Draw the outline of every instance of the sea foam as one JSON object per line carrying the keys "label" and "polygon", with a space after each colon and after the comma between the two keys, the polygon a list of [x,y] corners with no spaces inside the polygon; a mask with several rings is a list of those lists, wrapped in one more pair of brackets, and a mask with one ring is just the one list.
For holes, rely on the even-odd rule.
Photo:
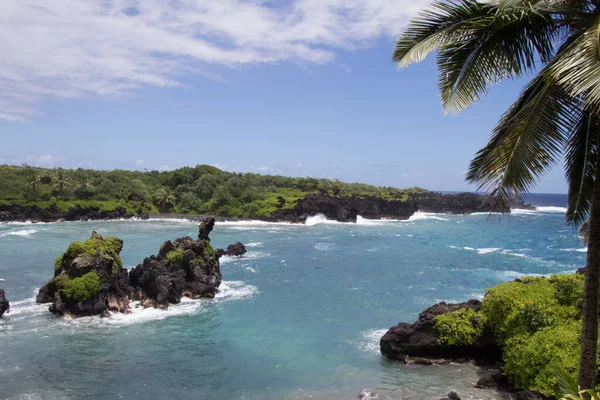
{"label": "sea foam", "polygon": [[29,237],[33,234],[37,232],[37,230],[35,229],[25,229],[27,230],[23,230],[8,232],[2,233],[1,232],[0,237],[16,236],[25,237]]}

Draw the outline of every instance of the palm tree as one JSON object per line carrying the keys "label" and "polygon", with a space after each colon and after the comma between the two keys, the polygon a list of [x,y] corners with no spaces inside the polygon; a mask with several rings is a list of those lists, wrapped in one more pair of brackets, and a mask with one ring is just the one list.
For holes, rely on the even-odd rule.
{"label": "palm tree", "polygon": [[30,173],[29,184],[31,187],[32,193],[34,197],[36,196],[37,192],[37,185],[41,183],[41,179],[42,179],[40,172],[34,169],[32,169]]}
{"label": "palm tree", "polygon": [[59,195],[62,196],[64,192],[65,188],[69,187],[71,184],[71,180],[66,171],[61,168],[59,168],[56,172],[52,179],[54,183],[54,187],[58,189]]}
{"label": "palm tree", "polygon": [[445,112],[457,113],[467,108],[488,92],[488,87],[508,79],[534,74],[515,102],[504,114],[493,131],[487,145],[477,153],[469,168],[466,180],[478,184],[480,190],[489,193],[489,200],[496,211],[508,212],[512,200],[528,191],[541,176],[563,156],[566,176],[569,188],[567,221],[580,224],[590,213],[590,231],[585,284],[581,354],[578,382],[582,389],[594,388],[596,380],[596,350],[598,335],[598,298],[600,271],[600,158],[597,153],[600,135],[600,2],[583,0],[492,0],[484,2],[473,0],[439,0],[410,23],[396,43],[393,58],[400,68],[421,61],[432,51],[437,51],[436,61],[439,69],[439,87]]}
{"label": "palm tree", "polygon": [[89,179],[86,175],[81,175],[78,180],[78,182],[76,188],[77,193],[79,193],[82,197],[87,198],[90,196],[93,190],[93,187]]}
{"label": "palm tree", "polygon": [[155,204],[162,208],[168,208],[175,205],[177,199],[175,195],[169,187],[165,187],[158,190],[155,195],[154,202]]}

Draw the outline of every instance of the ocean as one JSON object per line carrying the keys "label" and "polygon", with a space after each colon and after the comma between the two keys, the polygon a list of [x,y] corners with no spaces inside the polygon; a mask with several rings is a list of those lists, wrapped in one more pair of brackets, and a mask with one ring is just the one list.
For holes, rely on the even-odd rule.
{"label": "ocean", "polygon": [[256,222],[218,222],[210,237],[215,248],[241,240],[250,250],[243,259],[222,259],[223,284],[216,299],[187,300],[166,310],[136,309],[130,314],[100,318],[60,319],[48,312],[48,305],[35,305],[34,297],[40,287],[53,275],[53,262],[73,240],[86,240],[94,229],[104,236],[118,236],[124,240],[123,261],[129,269],[156,251],[165,240],[197,235],[197,224],[179,220],[69,222],[44,224],[0,223],[0,287],[4,288],[13,308],[0,322],[0,398],[13,399],[343,399],[371,398],[386,399],[438,399],[454,388],[463,398],[500,399],[499,393],[472,388],[478,377],[473,365],[407,366],[383,358],[379,352],[379,339],[387,329],[401,321],[413,322],[421,311],[437,301],[460,302],[472,298],[481,299],[488,287],[523,276],[573,272],[585,264],[586,250],[573,227],[564,222],[565,195],[532,195],[527,199],[540,207],[538,211],[517,211],[508,216],[417,214],[406,221],[371,221],[360,218],[357,224],[343,224],[312,216],[305,225]]}

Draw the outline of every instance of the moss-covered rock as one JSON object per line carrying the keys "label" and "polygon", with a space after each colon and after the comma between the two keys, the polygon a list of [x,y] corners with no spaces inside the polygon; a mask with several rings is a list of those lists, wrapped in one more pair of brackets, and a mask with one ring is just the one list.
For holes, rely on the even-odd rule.
{"label": "moss-covered rock", "polygon": [[124,269],[120,255],[123,245],[122,239],[112,237],[103,237],[93,232],[91,238],[83,242],[72,242],[64,253],[56,259],[54,269],[54,278],[41,288],[36,299],[38,303],[52,303],[49,310],[60,315],[80,316],[105,314],[109,311],[128,312],[129,296],[134,292],[130,286],[128,272]]}
{"label": "moss-covered rock", "polygon": [[200,226],[199,237],[196,241],[190,237],[185,237],[163,243],[160,247],[158,254],[149,257],[130,271],[131,284],[136,288],[134,298],[140,301],[144,307],[150,307],[167,308],[169,304],[178,304],[183,296],[193,298],[214,297],[221,282],[221,275],[218,255],[211,245],[209,235],[216,221],[212,218],[207,220]]}
{"label": "moss-covered rock", "polygon": [[[576,376],[578,367],[584,275],[568,274],[546,277],[528,277],[500,284],[488,290],[481,305],[475,300],[455,305],[437,304],[422,312],[417,322],[411,325],[402,323],[388,331],[381,340],[381,352],[391,358],[404,359],[408,356],[439,358],[473,358],[473,346],[479,343],[494,343],[504,365],[504,373],[515,386],[522,389],[539,391],[549,396],[558,396],[560,392],[556,378],[556,370],[561,369]],[[431,315],[434,315],[433,334],[429,328]]]}

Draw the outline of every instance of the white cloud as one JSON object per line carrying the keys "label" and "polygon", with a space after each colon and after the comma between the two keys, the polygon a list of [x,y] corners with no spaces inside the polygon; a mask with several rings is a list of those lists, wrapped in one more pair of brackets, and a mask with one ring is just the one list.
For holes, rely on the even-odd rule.
{"label": "white cloud", "polygon": [[302,64],[321,64],[333,61],[337,50],[353,50],[367,45],[382,35],[396,36],[410,17],[428,1],[422,0],[295,0],[283,2],[259,0],[110,0],[1,0],[0,5],[0,102],[0,119],[18,121],[36,117],[41,102],[54,98],[72,98],[95,97],[118,99],[133,95],[136,89],[145,86],[178,86],[181,75],[198,74],[211,79],[223,79],[211,70],[214,66],[234,67],[281,62],[292,62]]}
{"label": "white cloud", "polygon": [[50,154],[35,156],[27,156],[25,159],[25,163],[33,166],[48,167],[53,167],[65,159],[61,157],[56,157]]}
{"label": "white cloud", "polygon": [[161,165],[156,169],[159,171],[163,172],[167,171],[171,171],[175,169],[176,168],[168,165]]}
{"label": "white cloud", "polygon": [[134,163],[137,165],[143,165],[145,163],[144,160],[138,160]]}
{"label": "white cloud", "polygon": [[340,64],[342,63],[338,64],[339,67],[347,73],[351,73],[352,72],[352,68],[344,64]]}

